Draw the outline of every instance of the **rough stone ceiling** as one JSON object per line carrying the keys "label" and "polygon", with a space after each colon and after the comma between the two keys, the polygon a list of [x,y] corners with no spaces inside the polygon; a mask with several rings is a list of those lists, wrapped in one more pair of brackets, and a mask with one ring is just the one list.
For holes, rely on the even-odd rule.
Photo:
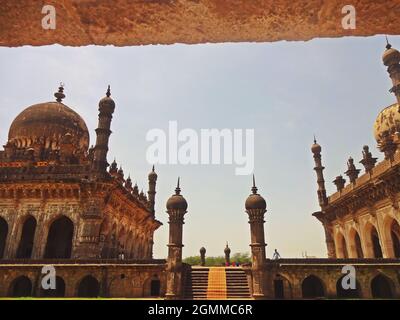
{"label": "rough stone ceiling", "polygon": [[[57,43],[64,45],[77,46],[93,44],[122,46],[183,43],[191,44],[211,42],[268,42],[282,40],[309,40],[316,37],[366,36],[378,34],[400,34],[399,16],[400,12],[400,0],[218,0],[47,0],[0,0],[0,46],[45,45]],[[42,28],[42,7],[48,3],[56,8],[56,30],[46,30]],[[341,23],[343,16],[342,7],[348,3],[356,8],[356,30],[344,30]]]}

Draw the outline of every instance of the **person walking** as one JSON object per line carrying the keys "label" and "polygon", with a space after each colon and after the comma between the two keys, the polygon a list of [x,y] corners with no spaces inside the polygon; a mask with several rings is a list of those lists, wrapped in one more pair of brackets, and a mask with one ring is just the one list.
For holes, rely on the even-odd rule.
{"label": "person walking", "polygon": [[278,251],[277,250],[276,248],[273,255],[273,259],[276,260],[280,259],[281,257]]}

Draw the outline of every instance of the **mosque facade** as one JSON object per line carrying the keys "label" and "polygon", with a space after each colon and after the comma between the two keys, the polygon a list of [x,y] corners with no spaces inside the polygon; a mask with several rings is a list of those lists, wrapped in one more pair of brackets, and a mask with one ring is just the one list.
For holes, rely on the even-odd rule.
{"label": "mosque facade", "polygon": [[[338,191],[327,197],[321,146],[315,141],[311,148],[317,176],[319,211],[313,213],[324,229],[328,258],[279,259],[267,260],[264,226],[267,213],[267,202],[258,192],[255,180],[244,206],[248,218],[250,233],[251,264],[238,267],[214,268],[204,266],[205,248],[201,248],[202,266],[189,266],[182,261],[184,222],[191,217],[188,202],[182,194],[179,179],[174,193],[166,202],[169,230],[168,253],[166,259],[154,259],[152,253],[154,232],[163,224],[156,219],[155,208],[156,185],[158,177],[153,167],[148,176],[147,196],[114,161],[110,165],[107,161],[112,118],[115,106],[109,89],[100,101],[95,145],[89,148],[89,132],[83,119],[62,101],[65,97],[63,85],[55,94],[56,101],[32,105],[21,112],[11,124],[7,140],[0,154],[0,297],[162,297],[168,299],[288,299],[339,298],[400,298],[400,146],[400,53],[388,44],[382,59],[394,84],[391,89],[398,102],[380,111],[374,126],[374,134],[379,148],[384,154],[384,160],[378,162],[367,146],[363,147],[361,162],[363,170],[357,168],[353,158],[349,158],[345,174],[349,182],[340,174],[333,180]],[[56,273],[56,289],[44,289],[45,266],[53,266]],[[354,271],[355,287],[344,289],[343,280],[350,265]],[[230,251],[227,245],[224,252],[228,262]],[[210,287],[214,281],[218,284],[218,290]]]}

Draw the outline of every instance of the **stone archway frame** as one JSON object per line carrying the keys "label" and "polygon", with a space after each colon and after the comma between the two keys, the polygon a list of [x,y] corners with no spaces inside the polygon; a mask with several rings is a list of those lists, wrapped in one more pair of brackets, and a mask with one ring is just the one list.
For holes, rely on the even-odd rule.
{"label": "stone archway frame", "polygon": [[43,227],[40,229],[43,230],[43,242],[41,248],[41,256],[45,257],[44,256],[46,253],[48,238],[50,230],[51,227],[54,222],[63,217],[67,218],[68,219],[72,222],[73,228],[72,240],[71,253],[71,258],[75,257],[74,256],[74,251],[76,247],[77,241],[78,228],[79,226],[76,222],[74,218],[69,214],[63,213],[58,213],[54,215],[53,215],[47,220],[43,223]]}
{"label": "stone archway frame", "polygon": [[299,284],[300,284],[300,290],[302,299],[306,299],[303,296],[303,284],[306,279],[310,277],[314,277],[318,279],[321,282],[323,290],[323,297],[326,299],[329,293],[328,287],[328,283],[326,283],[322,277],[315,273],[307,273],[302,278]]}
{"label": "stone archway frame", "polygon": [[385,252],[387,256],[387,258],[395,258],[394,255],[394,250],[393,243],[391,235],[392,229],[392,223],[397,223],[400,227],[400,223],[399,221],[395,216],[391,215],[387,215],[383,221],[383,232],[382,236],[383,248],[382,248]]}
{"label": "stone archway frame", "polygon": [[370,275],[368,279],[368,283],[371,294],[371,299],[372,297],[372,281],[378,276],[382,276],[388,280],[391,292],[394,298],[398,298],[400,293],[398,291],[396,287],[396,279],[393,279],[388,273],[383,270],[379,269],[376,270]]}
{"label": "stone archway frame", "polygon": [[27,0],[2,1],[0,17],[0,46],[45,45],[57,43],[70,46],[101,45],[131,46],[136,45],[184,43],[188,44],[232,42],[268,42],[284,40],[295,41],[302,41],[320,37],[369,36],[379,34],[400,34],[400,28],[394,12],[400,10],[398,0],[375,1],[371,0],[354,0],[350,3],[356,11],[356,29],[345,29],[342,25],[342,19],[347,14],[344,1],[338,0],[323,1],[315,0],[306,1],[273,0],[257,1],[239,0],[235,1],[205,0],[188,1],[184,0],[162,0],[144,1],[120,0],[117,6],[111,1],[87,0],[83,1],[71,0],[59,0],[54,7],[56,14],[56,22],[55,29],[43,29],[42,20],[48,12],[42,13],[44,2]]}

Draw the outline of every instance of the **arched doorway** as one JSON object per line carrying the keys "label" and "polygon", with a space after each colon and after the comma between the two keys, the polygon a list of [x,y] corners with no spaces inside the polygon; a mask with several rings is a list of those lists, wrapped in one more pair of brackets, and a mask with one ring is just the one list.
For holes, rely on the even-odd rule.
{"label": "arched doorway", "polygon": [[358,282],[356,282],[356,286],[355,289],[350,289],[352,288],[346,289],[344,288],[342,284],[342,280],[344,276],[343,276],[341,277],[340,277],[336,284],[336,289],[337,297],[346,299],[359,298],[361,297],[360,290],[360,286]]}
{"label": "arched doorway", "polygon": [[160,295],[160,291],[161,285],[160,280],[156,279],[152,279],[154,280],[151,280],[150,289],[150,295],[153,297],[159,297]]}
{"label": "arched doorway", "polygon": [[28,277],[24,276],[20,276],[13,281],[10,288],[10,296],[13,297],[30,297],[32,294],[32,285],[31,281]]}
{"label": "arched doorway", "polygon": [[275,279],[274,280],[274,295],[275,299],[284,299],[284,284],[283,279],[277,278]]}
{"label": "arched doorway", "polygon": [[33,216],[29,216],[25,221],[23,225],[20,242],[18,248],[16,257],[19,258],[31,258],[33,248],[34,238],[36,227],[36,220]]}
{"label": "arched doorway", "polygon": [[78,289],[78,297],[98,297],[99,295],[100,286],[98,281],[97,280],[97,279],[92,276],[88,275],[83,278],[80,283]]}
{"label": "arched doorway", "polygon": [[371,282],[371,290],[373,298],[380,298],[382,299],[393,298],[392,286],[390,280],[382,274],[378,274]]}
{"label": "arched doorway", "polygon": [[302,294],[303,298],[307,298],[308,299],[324,297],[324,290],[322,281],[317,277],[313,275],[309,276],[303,280],[302,285]]}
{"label": "arched doorway", "polygon": [[72,222],[68,217],[62,216],[53,222],[50,227],[48,235],[45,253],[45,258],[71,258],[72,240],[73,236],[74,226]]}
{"label": "arched doorway", "polygon": [[396,220],[393,220],[391,226],[390,230],[393,247],[394,257],[399,258],[400,258],[400,227]]}
{"label": "arched doorway", "polygon": [[354,239],[355,248],[356,250],[357,258],[364,258],[363,250],[362,249],[360,237],[358,233],[359,232],[355,232]]}
{"label": "arched doorway", "polygon": [[57,276],[56,277],[56,288],[54,289],[50,289],[44,290],[46,289],[41,288],[41,292],[40,296],[43,297],[64,297],[65,295],[65,283],[63,279],[61,277]]}
{"label": "arched doorway", "polygon": [[8,230],[8,225],[5,219],[4,219],[0,217],[0,259],[2,259],[4,255],[5,247],[7,238]]}
{"label": "arched doorway", "polygon": [[371,240],[373,249],[374,257],[377,258],[383,258],[382,250],[381,247],[378,233],[375,227],[372,227],[371,232]]}

